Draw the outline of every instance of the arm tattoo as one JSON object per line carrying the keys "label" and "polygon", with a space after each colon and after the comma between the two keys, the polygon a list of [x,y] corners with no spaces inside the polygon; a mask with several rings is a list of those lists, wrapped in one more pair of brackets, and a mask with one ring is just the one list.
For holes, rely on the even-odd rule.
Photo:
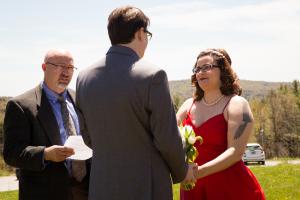
{"label": "arm tattoo", "polygon": [[249,113],[247,109],[246,110],[246,105],[244,105],[243,108],[243,117],[242,121],[240,125],[236,131],[235,136],[234,134],[234,139],[237,139],[241,137],[244,132],[244,131],[246,128],[247,124],[253,121],[253,119],[251,118]]}

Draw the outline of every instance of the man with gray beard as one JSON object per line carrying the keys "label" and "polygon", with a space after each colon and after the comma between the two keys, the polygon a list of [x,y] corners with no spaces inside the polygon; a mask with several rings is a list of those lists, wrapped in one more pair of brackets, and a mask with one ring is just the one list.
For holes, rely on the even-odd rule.
{"label": "man with gray beard", "polygon": [[4,143],[3,154],[5,162],[9,165],[19,168],[19,200],[88,200],[89,162],[83,161],[77,164],[67,158],[75,153],[73,149],[63,145],[69,135],[76,135],[80,134],[80,117],[75,106],[75,92],[67,88],[71,80],[75,68],[73,64],[73,59],[70,53],[64,50],[49,50],[46,55],[42,67],[44,74],[44,80],[36,87],[18,96],[11,99],[7,104],[4,122]]}

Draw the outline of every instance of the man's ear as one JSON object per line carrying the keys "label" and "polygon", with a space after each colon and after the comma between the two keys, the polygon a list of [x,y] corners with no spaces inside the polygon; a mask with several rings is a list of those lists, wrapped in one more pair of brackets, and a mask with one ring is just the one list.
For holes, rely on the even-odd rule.
{"label": "man's ear", "polygon": [[135,38],[138,40],[142,40],[143,36],[142,38],[143,31],[144,32],[143,28],[141,28],[135,32]]}
{"label": "man's ear", "polygon": [[46,64],[44,62],[42,65],[42,69],[45,73],[46,69]]}

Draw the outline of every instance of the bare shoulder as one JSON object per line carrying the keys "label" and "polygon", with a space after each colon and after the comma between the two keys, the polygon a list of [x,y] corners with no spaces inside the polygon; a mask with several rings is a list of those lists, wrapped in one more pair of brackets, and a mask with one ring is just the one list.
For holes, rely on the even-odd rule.
{"label": "bare shoulder", "polygon": [[235,110],[237,109],[239,110],[245,107],[249,107],[249,104],[247,100],[243,97],[236,95],[232,97],[228,105],[228,110],[229,112],[233,110],[231,109]]}
{"label": "bare shoulder", "polygon": [[189,112],[188,111],[192,105],[194,101],[194,99],[193,98],[189,98],[186,100],[185,101],[182,105],[181,108],[183,108],[185,112]]}
{"label": "bare shoulder", "polygon": [[[235,141],[239,141],[244,145],[247,141],[251,132],[253,125],[254,120],[253,117],[248,101],[244,98],[239,96],[233,96],[231,100],[230,104],[228,108],[228,118],[229,116],[228,122],[229,136],[230,136],[228,140],[230,144],[233,140]],[[241,140],[239,139],[242,138]]]}
{"label": "bare shoulder", "polygon": [[184,103],[183,104],[183,105],[190,106],[191,106],[194,100],[193,98],[189,98],[187,99],[186,99]]}
{"label": "bare shoulder", "polygon": [[248,104],[248,102],[245,98],[241,96],[236,95],[232,97],[230,101],[230,104],[246,104],[244,103]]}
{"label": "bare shoulder", "polygon": [[180,107],[178,111],[178,112],[187,113],[189,108],[192,106],[194,100],[192,99],[194,98],[188,98],[188,99],[184,101],[184,102]]}
{"label": "bare shoulder", "polygon": [[229,104],[228,108],[228,112],[229,118],[236,117],[240,118],[241,116],[245,116],[246,113],[252,120],[252,115],[250,107],[248,101],[243,97],[239,96],[235,95],[237,96],[233,96]]}
{"label": "bare shoulder", "polygon": [[180,107],[176,115],[177,119],[177,123],[180,124],[182,121],[187,115],[189,109],[192,105],[194,100],[192,99],[194,98],[190,98],[186,100],[185,101]]}

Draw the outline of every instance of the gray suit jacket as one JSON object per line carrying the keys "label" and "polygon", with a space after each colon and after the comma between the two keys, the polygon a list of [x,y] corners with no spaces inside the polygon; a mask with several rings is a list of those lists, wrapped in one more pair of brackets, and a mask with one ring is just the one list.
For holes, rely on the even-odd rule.
{"label": "gray suit jacket", "polygon": [[91,141],[90,145],[94,151],[92,165],[89,195],[90,200],[108,199],[113,200],[172,200],[172,184],[183,180],[187,171],[181,139],[177,128],[175,115],[169,91],[167,77],[165,72],[144,61],[139,61],[139,57],[132,49],[121,46],[111,46],[105,58],[80,73],[77,80],[77,105],[85,119],[89,135],[85,137]]}

